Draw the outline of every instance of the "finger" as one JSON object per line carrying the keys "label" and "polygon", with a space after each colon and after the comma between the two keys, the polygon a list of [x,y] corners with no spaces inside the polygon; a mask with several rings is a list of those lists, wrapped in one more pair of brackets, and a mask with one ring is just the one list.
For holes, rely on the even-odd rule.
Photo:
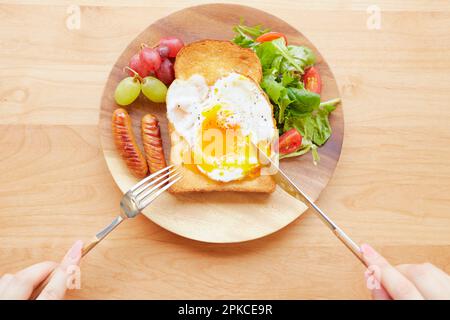
{"label": "finger", "polygon": [[15,277],[15,275],[7,273],[0,277],[0,293],[2,289],[3,291],[4,289],[4,288],[8,286],[14,281]]}
{"label": "finger", "polygon": [[31,266],[18,272],[14,275],[10,277],[10,280],[4,291],[1,295],[3,297],[7,296],[11,299],[28,299],[37,285],[43,281],[54,268],[56,264],[52,262],[43,262]]}
{"label": "finger", "polygon": [[371,291],[373,301],[374,300],[392,300],[392,299],[385,289],[383,287],[380,289],[375,289]]}
{"label": "finger", "polygon": [[444,277],[446,277],[449,282],[450,280],[450,275],[446,273],[446,272],[432,264],[430,264],[434,269],[435,271]]}
{"label": "finger", "polygon": [[373,300],[392,300],[392,299],[387,292],[382,286],[380,282],[377,280],[373,269],[372,271],[370,267],[367,269],[364,274],[367,288],[371,291],[371,295]]}
{"label": "finger", "polygon": [[83,243],[79,239],[72,247],[67,253],[60,264],[55,271],[54,275],[38,297],[37,296],[37,300],[58,300],[63,299],[67,289],[67,281],[70,275],[67,271],[68,268],[73,265],[78,265],[81,259]]}
{"label": "finger", "polygon": [[15,275],[11,274],[4,274],[0,279],[0,300],[10,300],[25,299],[27,298],[22,298],[23,295],[17,289],[15,284],[17,283],[17,279]]}
{"label": "finger", "polygon": [[33,289],[37,287],[41,282],[45,280],[50,273],[57,267],[57,263],[49,261],[37,263],[22,270],[16,273],[16,276],[21,279],[30,284],[30,288]]}
{"label": "finger", "polygon": [[399,271],[394,267],[388,263],[386,259],[385,259],[370,246],[367,244],[361,244],[361,250],[363,254],[363,258],[367,265],[375,269],[379,269],[379,272],[375,272],[374,274],[391,297],[396,300],[402,299],[406,300],[419,299],[423,299],[423,297],[414,285]]}
{"label": "finger", "polygon": [[436,300],[446,300],[450,299],[450,282],[448,275],[444,274],[440,269],[429,263],[423,264],[406,264],[397,266],[397,269],[413,283],[425,299]]}
{"label": "finger", "polygon": [[392,299],[387,291],[381,286],[379,289],[375,289],[371,290],[372,299],[375,300],[392,300]]}

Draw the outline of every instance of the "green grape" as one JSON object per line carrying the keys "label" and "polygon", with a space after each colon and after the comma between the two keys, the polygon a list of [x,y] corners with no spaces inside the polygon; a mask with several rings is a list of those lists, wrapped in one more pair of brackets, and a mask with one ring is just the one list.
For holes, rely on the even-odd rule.
{"label": "green grape", "polygon": [[161,103],[165,102],[167,90],[167,88],[165,84],[156,78],[151,76],[150,76],[143,78],[142,86],[141,84],[143,94],[152,102]]}
{"label": "green grape", "polygon": [[133,77],[128,77],[120,81],[116,88],[114,95],[115,100],[118,105],[125,106],[131,104],[138,97],[141,90],[141,83],[137,78]]}

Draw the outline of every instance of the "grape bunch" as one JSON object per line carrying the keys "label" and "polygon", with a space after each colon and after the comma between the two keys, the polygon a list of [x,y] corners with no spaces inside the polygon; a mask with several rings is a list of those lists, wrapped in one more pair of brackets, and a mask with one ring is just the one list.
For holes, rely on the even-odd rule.
{"label": "grape bunch", "polygon": [[152,47],[142,44],[139,52],[132,56],[126,69],[129,75],[117,85],[114,96],[116,103],[122,106],[128,105],[137,99],[141,91],[150,101],[160,103],[165,101],[168,86],[174,81],[174,61],[178,53],[185,44],[179,39],[174,37],[169,37],[160,39],[158,46]]}

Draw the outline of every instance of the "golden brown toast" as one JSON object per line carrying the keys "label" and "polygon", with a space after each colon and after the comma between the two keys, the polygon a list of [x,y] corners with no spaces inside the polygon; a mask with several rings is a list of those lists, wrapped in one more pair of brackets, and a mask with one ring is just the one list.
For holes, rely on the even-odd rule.
{"label": "golden brown toast", "polygon": [[201,40],[187,45],[181,49],[177,56],[174,67],[175,71],[175,77],[178,79],[187,79],[195,74],[199,74],[206,78],[207,85],[212,85],[220,78],[232,72],[239,73],[252,79],[259,84],[262,79],[262,68],[259,59],[252,49],[243,48],[229,41],[211,40]]}
{"label": "golden brown toast", "polygon": [[[175,75],[177,79],[187,79],[195,74],[199,74],[206,78],[207,85],[212,85],[220,78],[232,72],[240,73],[252,79],[259,84],[262,77],[262,71],[259,59],[253,51],[249,49],[242,48],[228,41],[210,40],[202,40],[190,44],[186,46],[178,53],[175,64]],[[181,166],[181,171],[183,178],[169,189],[172,193],[193,192],[226,191],[249,192],[262,192],[269,193],[275,191],[275,183],[272,177],[266,175],[253,178],[246,178],[240,181],[224,182],[215,181],[194,170],[185,166]],[[169,130],[171,141],[170,164],[182,165],[182,154],[188,150],[188,143],[174,130],[173,126],[169,122]],[[262,93],[268,98],[261,89]]]}

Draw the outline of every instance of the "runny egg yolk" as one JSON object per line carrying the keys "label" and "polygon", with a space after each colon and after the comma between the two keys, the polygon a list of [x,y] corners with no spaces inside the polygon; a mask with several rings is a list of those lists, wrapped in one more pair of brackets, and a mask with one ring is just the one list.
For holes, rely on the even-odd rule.
{"label": "runny egg yolk", "polygon": [[[215,180],[226,181],[237,180],[246,177],[253,177],[259,175],[260,171],[260,165],[257,159],[256,152],[250,142],[250,135],[244,135],[233,112],[224,108],[219,104],[202,112],[203,120],[199,137],[199,147],[194,151],[194,158],[201,159],[197,164],[197,168],[203,173]],[[196,152],[200,152],[201,154],[195,154]]]}

